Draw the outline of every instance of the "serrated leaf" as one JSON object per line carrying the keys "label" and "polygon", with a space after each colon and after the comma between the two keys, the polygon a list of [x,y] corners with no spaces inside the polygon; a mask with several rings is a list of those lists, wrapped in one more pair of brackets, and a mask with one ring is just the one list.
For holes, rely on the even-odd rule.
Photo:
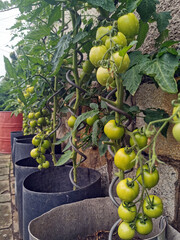
{"label": "serrated leaf", "polygon": [[7,57],[4,56],[4,60],[6,72],[7,72],[10,78],[17,79],[16,70],[15,69]]}
{"label": "serrated leaf", "polygon": [[66,135],[57,141],[54,145],[59,145],[63,143],[65,141],[71,136],[71,132],[67,132],[69,133],[66,133]]}
{"label": "serrated leaf", "polygon": [[123,82],[123,86],[125,86],[127,91],[128,90],[131,94],[132,95],[134,95],[136,92],[141,82],[142,76],[139,72],[139,67],[140,66],[136,65],[134,66],[128,70],[125,74],[122,75]]}
{"label": "serrated leaf", "polygon": [[70,160],[72,155],[72,151],[69,150],[67,151],[63,154],[62,155],[55,165],[56,166],[60,166],[64,164],[69,160]]}
{"label": "serrated leaf", "polygon": [[178,66],[178,58],[172,54],[166,53],[159,58],[156,58],[152,60],[148,60],[144,62],[142,62],[140,67],[142,72],[147,75],[153,77],[154,77],[155,81],[156,81],[163,91],[165,91],[169,93],[177,93],[177,84],[175,79],[174,78],[174,74]]}
{"label": "serrated leaf", "polygon": [[98,104],[94,103],[90,103],[90,108],[96,110],[98,109]]}
{"label": "serrated leaf", "polygon": [[171,18],[170,12],[161,12],[159,13],[155,13],[153,14],[154,18],[157,22],[157,27],[160,33],[164,31],[165,30],[169,23],[169,21]]}
{"label": "serrated leaf", "polygon": [[96,120],[93,125],[92,132],[92,144],[97,146],[98,142],[97,144],[98,136],[98,126],[99,120]]}
{"label": "serrated leaf", "polygon": [[37,30],[31,31],[27,34],[25,38],[33,40],[39,40],[46,36],[49,36],[51,31],[51,30],[48,26],[44,25],[40,26]]}
{"label": "serrated leaf", "polygon": [[136,49],[137,49],[143,44],[148,32],[149,28],[149,27],[148,23],[144,22],[141,20],[138,22],[140,23],[139,27],[139,31],[137,39],[138,43],[137,42]]}
{"label": "serrated leaf", "polygon": [[111,12],[115,11],[116,7],[115,9],[114,1],[112,0],[88,0],[86,1],[94,6],[102,7],[104,10]]}
{"label": "serrated leaf", "polygon": [[71,40],[71,32],[69,32],[69,33],[62,36],[56,47],[56,51],[54,55],[52,60],[53,68],[53,72],[57,72],[59,69],[61,65],[65,54],[68,50],[70,46]]}
{"label": "serrated leaf", "polygon": [[143,0],[127,0],[126,8],[128,12],[134,12],[134,11],[139,5],[142,1]]}
{"label": "serrated leaf", "polygon": [[52,10],[48,20],[48,26],[51,26],[54,22],[58,21],[61,17],[61,9],[58,7],[54,7],[54,9]]}
{"label": "serrated leaf", "polygon": [[156,11],[156,4],[159,2],[156,0],[143,0],[137,8],[137,12],[138,12],[142,20],[142,21],[147,22],[155,11]]}
{"label": "serrated leaf", "polygon": [[170,30],[166,29],[162,32],[161,32],[159,36],[157,36],[159,37],[155,39],[156,41],[155,45],[157,48],[159,44],[160,44],[168,37],[169,31]]}
{"label": "serrated leaf", "polygon": [[73,129],[73,131],[75,131],[81,123],[87,119],[88,117],[92,117],[99,113],[99,111],[97,110],[92,110],[90,111],[89,111],[85,113],[83,113],[79,116],[78,117],[75,122]]}
{"label": "serrated leaf", "polygon": [[74,37],[73,41],[73,45],[74,44],[80,41],[85,38],[88,34],[88,32],[80,32]]}
{"label": "serrated leaf", "polygon": [[163,42],[160,47],[160,48],[169,47],[177,43],[179,43],[179,41],[169,40],[164,42]]}

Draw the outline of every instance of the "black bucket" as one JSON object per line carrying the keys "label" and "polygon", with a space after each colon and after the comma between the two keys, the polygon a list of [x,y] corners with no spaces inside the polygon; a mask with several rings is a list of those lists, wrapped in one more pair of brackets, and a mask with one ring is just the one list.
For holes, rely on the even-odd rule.
{"label": "black bucket", "polygon": [[77,173],[78,177],[77,182],[81,189],[74,190],[69,178],[69,172],[72,167],[68,166],[63,166],[59,167],[51,167],[48,169],[40,171],[33,173],[27,177],[24,181],[23,188],[23,240],[29,240],[28,225],[31,220],[37,217],[55,207],[89,198],[100,197],[101,195],[101,180],[100,173],[95,170],[84,168],[78,168]]}
{"label": "black bucket", "polygon": [[14,140],[14,138],[21,136],[23,136],[23,131],[14,131],[16,132],[11,132],[11,154],[12,152]]}
{"label": "black bucket", "polygon": [[[14,164],[16,163],[14,162],[19,160],[22,159],[22,158],[17,159],[17,160],[15,160],[16,156],[15,155],[16,149],[16,145],[17,141],[21,141],[22,139],[23,143],[26,139],[30,139],[29,142],[30,142],[30,140],[32,141],[32,139],[34,136],[33,134],[29,135],[25,135],[14,137],[13,144],[12,154],[13,170],[14,175],[15,173],[14,168],[15,168]],[[22,157],[25,158],[30,156],[31,155],[23,154],[24,157]],[[32,142],[31,143],[29,144],[32,144]],[[19,148],[19,145],[18,146]],[[18,150],[19,152],[19,149]]]}
{"label": "black bucket", "polygon": [[[16,189],[15,194],[17,195],[15,196],[16,202],[15,200],[18,213],[19,233],[19,237],[22,238],[23,234],[23,214],[22,203],[23,199],[22,198],[22,191],[23,183],[26,177],[30,175],[30,174],[34,172],[39,171],[37,167],[38,167],[38,164],[35,159],[34,159],[30,157],[17,161],[15,164],[15,171]],[[53,165],[52,161],[52,157],[50,154],[46,154],[46,160],[50,161],[50,164]],[[57,157],[60,157],[60,155],[57,155]]]}

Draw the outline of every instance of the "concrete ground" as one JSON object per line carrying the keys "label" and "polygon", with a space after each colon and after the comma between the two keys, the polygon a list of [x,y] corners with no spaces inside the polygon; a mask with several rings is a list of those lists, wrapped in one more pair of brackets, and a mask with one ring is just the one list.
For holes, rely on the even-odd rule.
{"label": "concrete ground", "polygon": [[11,159],[11,155],[7,154],[1,154],[0,152],[0,240],[19,240],[18,225],[18,216],[17,211],[15,207],[15,179],[13,175],[13,171]]}

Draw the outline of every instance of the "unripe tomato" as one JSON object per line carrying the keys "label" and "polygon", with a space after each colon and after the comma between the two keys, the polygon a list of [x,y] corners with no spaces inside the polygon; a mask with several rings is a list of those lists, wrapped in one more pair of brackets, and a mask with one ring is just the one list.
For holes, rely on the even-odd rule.
{"label": "unripe tomato", "polygon": [[43,108],[42,111],[43,116],[46,117],[49,115],[49,111],[47,109]]}
{"label": "unripe tomato", "polygon": [[158,196],[154,195],[149,195],[149,199],[148,196],[146,198],[143,203],[143,210],[146,215],[151,218],[157,218],[162,215],[163,211],[163,205],[162,201]]}
{"label": "unripe tomato", "polygon": [[31,150],[30,154],[32,158],[36,158],[39,157],[40,154],[38,148],[35,148]]}
{"label": "unripe tomato", "polygon": [[18,103],[21,103],[21,101],[18,97],[17,99]]}
{"label": "unripe tomato", "polygon": [[29,87],[25,90],[29,93],[33,93],[34,91],[34,86],[30,86],[32,87]]}
{"label": "unripe tomato", "polygon": [[136,155],[133,149],[130,153],[126,152],[126,149],[124,148],[120,148],[116,153],[114,157],[114,162],[117,168],[118,168],[124,171],[130,169],[134,167],[135,163],[135,161],[133,161]]}
{"label": "unripe tomato", "polygon": [[76,120],[76,117],[72,115],[71,115],[68,120],[68,122],[67,122],[69,127],[72,128],[73,128]]}
{"label": "unripe tomato", "polygon": [[89,74],[91,74],[94,69],[94,67],[90,61],[91,60],[86,60],[83,64],[83,69],[84,73]]}
{"label": "unripe tomato", "polygon": [[38,126],[39,125],[43,125],[45,122],[45,118],[43,117],[41,117],[37,119]]}
{"label": "unripe tomato", "polygon": [[135,234],[135,229],[132,228],[129,223],[125,222],[123,222],[119,225],[118,230],[118,235],[120,238],[121,239],[125,240],[129,240],[133,238]]}
{"label": "unripe tomato", "polygon": [[137,209],[135,205],[133,206],[128,206],[128,204],[127,204],[123,202],[122,202],[118,209],[118,214],[121,219],[125,222],[131,222],[135,219],[137,211]]}
{"label": "unripe tomato", "polygon": [[[103,42],[104,45],[105,43],[105,42],[108,37],[109,36],[104,34],[107,34],[112,28],[112,26],[102,27],[104,26],[100,27],[97,29],[96,36],[96,40],[99,40],[101,37],[101,41]],[[101,36],[106,35],[103,37]]]}
{"label": "unripe tomato", "polygon": [[92,126],[97,119],[98,119],[98,115],[94,115],[93,117],[89,117],[86,119],[86,123],[90,126]]}
{"label": "unripe tomato", "polygon": [[111,120],[107,122],[104,128],[104,132],[109,139],[116,140],[121,139],[124,134],[124,127],[120,126],[117,126],[115,120]]}
{"label": "unripe tomato", "polygon": [[42,154],[45,154],[46,152],[46,148],[42,147],[40,147],[39,150]]}
{"label": "unripe tomato", "polygon": [[29,120],[30,119],[33,119],[34,117],[34,113],[32,112],[31,111],[28,115]]}
{"label": "unripe tomato", "polygon": [[131,178],[127,178],[122,180],[117,184],[116,190],[118,197],[122,200],[126,202],[131,202],[138,196],[139,192],[139,186],[137,182],[135,180],[131,187],[128,184],[128,182],[131,182],[132,180]]}
{"label": "unripe tomato", "polygon": [[46,158],[45,155],[41,155],[37,158],[36,159],[37,163],[42,164],[44,161],[45,163]]}
{"label": "unripe tomato", "polygon": [[[173,118],[174,121],[176,121],[180,120],[180,112],[179,110]],[[173,109],[173,113],[171,114],[175,114],[175,113],[179,107],[180,106],[175,106]]]}
{"label": "unripe tomato", "polygon": [[[106,52],[107,52],[107,48],[103,45],[99,46],[96,46],[92,47],[89,54],[89,58],[91,62],[95,67],[99,67],[100,62],[103,58]],[[108,57],[106,53],[105,59],[108,59],[106,58]]]}
{"label": "unripe tomato", "polygon": [[36,112],[34,115],[35,118],[37,119],[41,117],[41,113],[40,112]]}
{"label": "unripe tomato", "polygon": [[124,58],[118,54],[120,53],[118,52],[114,52],[116,53],[113,53],[110,59],[116,64],[118,74],[119,73],[123,73],[128,69],[130,62],[130,61],[129,57],[127,53],[125,54]]}
{"label": "unripe tomato", "polygon": [[[148,166],[147,165],[143,165],[144,182],[145,187],[150,189],[151,188],[155,186],[155,184],[156,186],[159,180],[159,174],[156,168],[154,168],[152,169],[152,173],[150,173],[150,170]],[[137,179],[137,180],[142,186],[142,176],[140,175]],[[136,177],[137,176],[139,175],[141,170],[140,169],[139,167],[136,173]]]}
{"label": "unripe tomato", "polygon": [[[140,149],[144,148],[147,144],[147,140],[148,140],[146,136],[147,135],[142,134],[139,132],[137,131],[139,130],[134,130],[136,131],[132,131],[134,132],[134,136],[136,140],[137,144]],[[130,141],[130,145],[133,146],[134,144],[133,138],[131,136]]]}
{"label": "unripe tomato", "polygon": [[38,125],[37,124],[36,120],[31,120],[30,123],[29,123],[32,128],[34,128]]}
{"label": "unripe tomato", "polygon": [[25,100],[26,99],[30,97],[30,93],[28,92],[24,93]]}
{"label": "unripe tomato", "polygon": [[172,131],[173,137],[177,140],[175,141],[180,142],[180,122],[178,123],[177,123],[173,126]]}
{"label": "unripe tomato", "polygon": [[150,218],[145,215],[144,218],[144,220],[142,214],[140,214],[139,213],[138,218],[136,222],[136,231],[140,234],[145,235],[149,234],[152,230],[153,228],[153,224],[151,218]]}
{"label": "unripe tomato", "polygon": [[39,146],[41,140],[36,136],[35,135],[32,139],[32,144],[35,146]]}
{"label": "unripe tomato", "polygon": [[40,170],[42,169],[42,165],[40,163],[38,166],[39,171]]}
{"label": "unripe tomato", "polygon": [[135,15],[133,13],[129,13],[127,14],[122,16],[118,18],[118,28],[119,32],[122,32],[125,36],[129,38],[133,38],[134,36],[138,34],[139,30],[139,22]]}
{"label": "unripe tomato", "polygon": [[105,42],[105,45],[108,50],[110,47],[114,47],[116,43],[117,45],[118,43],[118,45],[123,47],[127,45],[127,40],[124,34],[120,32],[117,32],[119,33],[115,36],[113,36],[110,40],[110,37],[107,38]]}
{"label": "unripe tomato", "polygon": [[47,149],[51,146],[51,142],[48,140],[44,140],[41,146],[46,149]]}
{"label": "unripe tomato", "polygon": [[49,161],[45,161],[42,165],[42,167],[47,169],[47,167],[48,169],[50,165]]}
{"label": "unripe tomato", "polygon": [[111,73],[110,72],[107,68],[99,67],[96,73],[96,77],[98,82],[103,86],[106,86],[107,83],[111,84],[112,83],[114,79],[111,77]]}

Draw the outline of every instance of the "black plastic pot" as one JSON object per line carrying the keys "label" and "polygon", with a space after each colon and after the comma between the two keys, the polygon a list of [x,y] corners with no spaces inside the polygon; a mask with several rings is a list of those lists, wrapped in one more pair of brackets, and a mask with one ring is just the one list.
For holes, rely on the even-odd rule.
{"label": "black plastic pot", "polygon": [[[23,234],[23,211],[22,200],[23,202],[22,195],[22,191],[23,183],[26,177],[30,175],[30,174],[34,172],[39,171],[37,167],[38,167],[38,164],[35,159],[34,159],[30,157],[17,161],[15,164],[15,173],[16,189],[15,193],[16,205],[18,211],[18,215],[19,233],[19,237],[22,238]],[[52,157],[50,154],[46,154],[46,160],[50,161],[50,164],[53,165],[52,162]],[[60,155],[57,155],[57,157],[60,157]]]}
{"label": "black plastic pot", "polygon": [[12,159],[13,161],[13,168],[14,166],[13,170],[14,176],[15,174],[15,164],[17,161],[25,158],[30,157],[30,152],[34,147],[34,145],[32,143],[32,137],[30,138],[25,138],[17,139],[15,143],[14,141],[14,159]]}
{"label": "black plastic pot", "polygon": [[23,131],[14,131],[16,132],[11,132],[11,154],[12,152],[14,140],[14,138],[21,136],[23,136]]}
{"label": "black plastic pot", "polygon": [[[59,206],[31,221],[28,227],[29,233],[29,240],[73,240],[78,239],[78,236],[82,238],[86,238],[92,236],[97,232],[106,231],[104,232],[110,231],[113,222],[119,221],[117,209],[114,205],[109,197],[104,198],[88,199],[78,202],[66,205]],[[154,226],[153,231],[150,235],[138,236],[142,239],[151,240],[170,240],[168,239],[179,240],[180,238],[180,233],[167,224],[164,217],[158,219],[154,219]]]}
{"label": "black plastic pot", "polygon": [[89,198],[92,198],[101,196],[101,180],[100,173],[95,170],[84,168],[77,168],[78,176],[77,182],[81,188],[73,191],[73,186],[69,179],[70,166],[63,166],[59,167],[50,167],[49,169],[33,173],[27,177],[24,181],[23,188],[23,240],[29,240],[28,225],[31,220],[37,217],[55,207]]}

